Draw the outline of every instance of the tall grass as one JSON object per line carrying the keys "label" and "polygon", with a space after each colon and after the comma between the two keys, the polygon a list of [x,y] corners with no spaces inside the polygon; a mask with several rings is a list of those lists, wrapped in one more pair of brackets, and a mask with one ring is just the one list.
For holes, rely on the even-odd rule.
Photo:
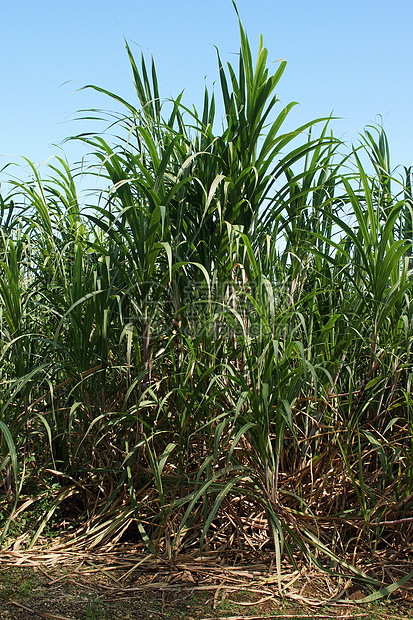
{"label": "tall grass", "polygon": [[284,60],[271,75],[261,40],[255,64],[241,23],[238,67],[223,63],[218,52],[219,81],[224,109],[221,131],[215,116],[215,94],[206,90],[202,111],[185,106],[181,96],[171,103],[160,99],[154,63],[137,62],[126,43],[137,95],[133,104],[102,88],[88,86],[123,105],[124,113],[110,114],[111,130],[79,135],[96,163],[88,172],[105,180],[106,188],[83,208],[78,197],[76,175],[62,158],[42,177],[33,165],[30,182],[12,178],[13,191],[1,201],[0,299],[1,383],[0,408],[3,538],[19,534],[19,515],[54,491],[55,503],[30,531],[21,532],[21,544],[34,545],[50,519],[71,519],[78,535],[73,545],[95,546],[127,536],[144,542],[151,552],[170,558],[183,549],[236,547],[275,548],[279,570],[283,552],[294,562],[304,556],[324,566],[327,558],[359,577],[358,554],[401,544],[409,524],[413,475],[411,450],[412,238],[411,168],[402,177],[391,170],[388,142],[382,127],[367,127],[360,143],[349,150],[330,132],[330,118],[314,120],[292,131],[282,130],[293,103],[280,110],[275,90],[285,68]]}

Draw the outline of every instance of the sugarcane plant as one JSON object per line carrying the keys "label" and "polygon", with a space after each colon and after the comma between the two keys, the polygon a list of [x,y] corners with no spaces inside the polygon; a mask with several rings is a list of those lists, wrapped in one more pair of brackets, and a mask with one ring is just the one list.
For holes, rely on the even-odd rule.
{"label": "sugarcane plant", "polygon": [[[281,60],[272,74],[267,62],[268,53],[260,38],[255,65],[247,36],[240,21],[240,46],[237,68],[217,57],[224,118],[216,119],[216,94],[206,88],[201,112],[185,103],[182,92],[175,100],[161,100],[154,61],[136,60],[129,44],[125,42],[137,98],[132,103],[101,87],[86,85],[121,106],[123,112],[87,113],[91,131],[71,137],[86,144],[92,164],[81,175],[61,157],[42,175],[32,163],[30,180],[8,176],[10,191],[1,200],[0,295],[0,410],[2,493],[0,504],[3,544],[39,545],[50,523],[62,524],[72,514],[73,526],[61,533],[63,543],[92,548],[127,537],[170,560],[185,548],[275,548],[279,581],[284,554],[295,564],[303,558],[362,579],[373,587],[380,582],[360,569],[358,557],[401,542],[410,517],[413,474],[411,453],[412,235],[412,171],[407,166],[402,176],[391,169],[389,145],[382,127],[367,127],[358,144],[348,146],[334,136],[329,115],[287,131],[283,129],[294,102],[280,109],[276,91],[287,63]],[[77,179],[96,177],[100,188],[83,200]],[[47,498],[47,507],[22,531],[18,520]],[[389,522],[401,524],[396,538]]]}

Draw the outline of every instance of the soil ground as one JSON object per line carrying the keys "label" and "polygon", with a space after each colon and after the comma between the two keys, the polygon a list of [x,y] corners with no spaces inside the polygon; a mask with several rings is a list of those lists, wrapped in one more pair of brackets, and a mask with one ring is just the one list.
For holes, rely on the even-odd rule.
{"label": "soil ground", "polygon": [[84,570],[74,570],[72,566],[33,567],[5,566],[0,564],[0,619],[31,620],[45,618],[60,620],[244,620],[277,618],[289,620],[363,618],[367,620],[413,620],[413,607],[405,602],[379,602],[361,605],[355,602],[365,594],[355,589],[351,595],[355,604],[310,606],[301,600],[281,600],[274,585],[265,588],[266,594],[255,587],[238,589],[226,584],[217,587],[201,589],[191,582],[191,575],[183,576],[187,581],[159,583],[159,573],[145,574],[144,579],[136,574],[126,578],[124,572],[100,567]]}

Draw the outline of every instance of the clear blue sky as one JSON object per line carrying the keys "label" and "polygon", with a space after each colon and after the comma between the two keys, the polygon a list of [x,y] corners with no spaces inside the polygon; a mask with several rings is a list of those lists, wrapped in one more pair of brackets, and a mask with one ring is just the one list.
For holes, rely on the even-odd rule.
{"label": "clear blue sky", "polygon": [[[81,126],[73,121],[78,109],[91,107],[108,108],[113,104],[103,96],[91,91],[76,92],[82,86],[92,82],[132,100],[134,96],[123,36],[130,42],[138,57],[141,51],[132,42],[153,53],[157,66],[161,95],[176,96],[182,89],[186,89],[186,101],[201,105],[205,78],[210,85],[218,76],[214,44],[219,48],[223,59],[235,62],[239,44],[237,20],[230,0],[72,0],[65,2],[46,0],[3,0],[1,4],[0,71],[1,81],[0,114],[0,167],[23,154],[38,165],[59,151],[51,145],[81,130]],[[289,62],[277,92],[283,105],[294,99],[300,103],[291,114],[290,127],[333,112],[344,119],[334,123],[336,135],[355,140],[366,124],[374,122],[381,114],[390,140],[393,164],[413,165],[413,2],[397,0],[238,0],[237,4],[252,47],[256,50],[260,32],[269,51],[269,61],[284,58]],[[63,146],[71,162],[80,155],[73,143]]]}

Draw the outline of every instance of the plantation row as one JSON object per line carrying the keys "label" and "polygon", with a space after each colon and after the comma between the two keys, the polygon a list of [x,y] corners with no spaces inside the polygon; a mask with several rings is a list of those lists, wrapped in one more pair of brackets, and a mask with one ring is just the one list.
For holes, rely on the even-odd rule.
{"label": "plantation row", "polygon": [[215,116],[215,96],[206,90],[203,111],[185,107],[180,96],[173,102],[161,102],[154,67],[142,62],[139,69],[127,45],[138,103],[134,104],[93,86],[123,106],[124,113],[109,114],[110,130],[80,135],[95,163],[86,171],[106,187],[82,204],[78,197],[78,178],[62,158],[42,178],[34,165],[29,182],[8,178],[13,190],[1,202],[0,309],[0,409],[2,492],[0,503],[3,543],[33,546],[57,527],[75,545],[89,548],[116,540],[137,540],[165,558],[192,547],[275,549],[278,566],[285,552],[293,562],[305,556],[323,564],[328,556],[346,572],[360,575],[358,557],[398,546],[405,539],[411,513],[412,465],[412,176],[410,167],[392,174],[386,137],[381,127],[366,129],[358,144],[349,149],[330,132],[328,119],[311,122],[293,132],[283,132],[283,124],[293,104],[281,109],[274,91],[286,65],[281,61],[275,74],[268,73],[266,49],[260,44],[256,65],[242,26],[239,68],[218,61],[224,116],[220,131]]}

